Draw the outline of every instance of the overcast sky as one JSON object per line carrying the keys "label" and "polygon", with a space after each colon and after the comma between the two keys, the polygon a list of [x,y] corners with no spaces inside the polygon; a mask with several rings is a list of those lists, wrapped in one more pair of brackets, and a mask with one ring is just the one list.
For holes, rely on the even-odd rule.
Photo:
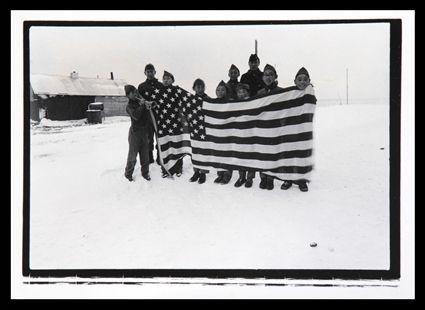
{"label": "overcast sky", "polygon": [[373,99],[386,100],[389,96],[389,24],[287,25],[219,26],[173,26],[151,27],[32,27],[30,31],[30,61],[32,73],[67,75],[73,70],[78,71],[80,76],[109,78],[109,72],[113,71],[115,78],[123,79],[136,86],[145,79],[144,66],[148,63],[154,63],[158,77],[161,81],[163,70],[171,72],[176,78],[175,84],[190,91],[195,78],[202,78],[206,83],[206,93],[215,98],[215,89],[220,80],[228,80],[228,69],[232,63],[239,67],[241,74],[247,71],[249,55],[254,52],[254,40],[258,39],[258,53],[261,61],[260,68],[268,63],[277,67],[279,86],[285,87],[292,85],[295,73],[302,65],[309,71],[318,99],[339,99],[345,102],[346,82],[346,69],[349,69],[349,95],[351,100]]}

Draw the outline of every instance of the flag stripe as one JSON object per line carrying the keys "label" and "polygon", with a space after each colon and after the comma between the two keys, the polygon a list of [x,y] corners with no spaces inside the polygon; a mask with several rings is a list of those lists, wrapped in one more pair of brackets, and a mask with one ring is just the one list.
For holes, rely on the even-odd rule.
{"label": "flag stripe", "polygon": [[[200,155],[204,155],[208,156],[214,154],[214,156],[221,157],[237,158],[238,160],[245,159],[265,161],[277,161],[282,159],[305,158],[312,156],[312,149],[286,151],[275,153],[253,152],[227,151],[223,151],[215,150],[200,148],[192,148],[192,153],[195,157],[195,154]],[[178,149],[179,151],[182,149]]]}
{"label": "flag stripe", "polygon": [[312,165],[311,157],[309,158],[288,158],[280,159],[273,161],[267,161],[255,159],[245,159],[230,157],[226,157],[211,155],[207,155],[197,154],[192,152],[192,161],[194,160],[198,162],[215,162],[223,164],[243,166],[252,168],[258,170],[271,170],[278,166],[297,166],[304,167]]}
{"label": "flag stripe", "polygon": [[[252,152],[256,152],[275,153],[287,151],[304,150],[313,148],[313,140],[306,140],[304,141],[290,142],[273,145],[259,144],[247,144],[225,143],[216,143],[209,141],[196,141],[191,144],[195,143],[197,148],[209,149],[223,151],[231,151]],[[181,141],[177,142],[169,142],[161,146],[161,151],[165,151],[170,148],[178,149],[184,146],[190,146],[190,141]]]}
{"label": "flag stripe", "polygon": [[277,119],[259,120],[261,119],[245,121],[242,119],[240,119],[236,122],[230,122],[222,124],[211,124],[207,122],[207,118],[205,121],[205,125],[207,128],[207,132],[209,132],[209,128],[218,129],[229,129],[233,128],[237,129],[260,128],[275,128],[284,126],[300,124],[308,122],[312,122],[314,113],[307,113],[309,114],[304,114]]}
{"label": "flag stripe", "polygon": [[267,106],[273,103],[282,102],[290,102],[304,97],[308,97],[314,100],[316,99],[312,97],[312,89],[307,89],[303,91],[297,89],[297,90],[282,91],[277,93],[271,94],[261,97],[257,97],[251,98],[247,100],[243,100],[231,101],[223,105],[215,102],[211,103],[210,104],[211,100],[205,99],[203,105],[203,110],[221,111],[225,112],[229,111],[233,111],[255,109],[259,108],[263,109]]}
{"label": "flag stripe", "polygon": [[[209,116],[205,116],[205,122],[211,125],[212,124],[216,125],[225,124],[232,122],[241,122],[257,120],[270,120],[275,119],[278,114],[274,111],[266,111],[254,116],[249,115],[245,115],[237,117],[231,117],[223,119],[217,119]],[[315,104],[306,104],[305,105],[292,108],[286,110],[284,114],[286,117],[297,116],[301,114],[308,113],[314,113],[316,106]]]}
{"label": "flag stripe", "polygon": [[206,134],[209,135],[219,137],[226,137],[230,136],[235,137],[240,137],[244,138],[249,137],[267,137],[271,138],[285,135],[298,134],[304,132],[308,132],[312,131],[312,122],[299,124],[283,126],[276,128],[259,128],[253,127],[255,128],[236,129],[232,128],[224,130],[220,129],[210,128],[206,128]]}
{"label": "flag stripe", "polygon": [[[206,116],[223,119],[240,116],[249,115],[258,115],[266,111],[278,111],[282,112],[285,110],[293,108],[302,106],[307,103],[311,104],[315,104],[315,97],[311,95],[305,95],[305,96],[298,98],[292,100],[286,101],[273,102],[265,106],[254,108],[237,110],[225,111],[209,110],[203,107],[203,111]],[[221,104],[225,107],[230,105],[225,104]],[[215,105],[219,106],[218,104]]]}
{"label": "flag stripe", "polygon": [[[311,130],[310,132],[306,132],[295,134],[278,136],[276,137],[235,137],[231,136],[225,137],[218,137],[207,135],[206,140],[217,143],[226,143],[249,144],[256,144],[275,145],[288,142],[295,142],[309,140],[313,139],[313,133]],[[197,141],[192,139],[192,144],[196,145]]]}
{"label": "flag stripe", "polygon": [[269,168],[265,169],[260,168],[246,167],[243,165],[229,164],[223,163],[219,163],[215,161],[208,162],[203,160],[201,161],[197,160],[192,157],[192,163],[196,168],[205,169],[205,167],[214,167],[215,169],[238,170],[254,171],[265,172],[269,172],[276,173],[277,175],[282,173],[303,175],[313,170],[313,165],[305,166],[291,166],[285,165],[277,167],[270,169]]}

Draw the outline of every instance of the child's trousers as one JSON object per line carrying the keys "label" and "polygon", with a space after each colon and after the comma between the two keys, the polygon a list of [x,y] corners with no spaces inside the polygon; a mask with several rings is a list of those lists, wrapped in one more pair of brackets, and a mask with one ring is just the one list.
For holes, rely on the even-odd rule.
{"label": "child's trousers", "polygon": [[127,159],[127,162],[125,170],[125,176],[132,176],[137,159],[137,155],[139,155],[142,175],[149,172],[149,130],[146,125],[145,127],[136,128],[130,127],[128,136],[129,148]]}

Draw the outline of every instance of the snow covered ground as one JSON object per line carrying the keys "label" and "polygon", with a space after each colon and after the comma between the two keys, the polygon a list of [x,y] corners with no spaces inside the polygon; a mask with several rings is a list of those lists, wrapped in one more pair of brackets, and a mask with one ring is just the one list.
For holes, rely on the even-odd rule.
{"label": "snow covered ground", "polygon": [[[281,182],[276,182],[274,191],[260,190],[258,174],[251,189],[233,187],[237,174],[229,185],[214,185],[215,173],[209,173],[206,184],[188,183],[192,168],[188,156],[184,161],[184,173],[180,178],[162,179],[158,165],[151,165],[152,182],[141,179],[139,165],[135,171],[135,182],[129,183],[123,176],[128,145],[127,138],[129,119],[125,117],[107,118],[103,124],[87,125],[84,121],[68,122],[45,122],[31,128],[30,267],[34,269],[71,268],[186,268],[337,269],[389,269],[389,105],[357,105],[317,107],[315,118],[315,168],[309,192],[303,194],[296,186],[286,191],[280,189]],[[316,242],[318,247],[310,247],[310,242]]]}

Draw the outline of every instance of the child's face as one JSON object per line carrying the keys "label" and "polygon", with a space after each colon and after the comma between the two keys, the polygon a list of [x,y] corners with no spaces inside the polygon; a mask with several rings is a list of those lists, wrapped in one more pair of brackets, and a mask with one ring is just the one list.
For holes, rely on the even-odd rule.
{"label": "child's face", "polygon": [[295,79],[294,82],[298,89],[303,90],[309,85],[310,85],[310,79],[307,75],[303,74],[299,74]]}
{"label": "child's face", "polygon": [[229,71],[228,75],[230,79],[234,80],[238,78],[240,74],[238,70],[236,69],[233,69],[229,70]]}
{"label": "child's face", "polygon": [[248,90],[243,88],[239,88],[237,91],[237,95],[238,99],[247,99],[245,98],[249,97],[249,95]]}
{"label": "child's face", "polygon": [[168,86],[172,85],[173,81],[173,79],[171,77],[167,76],[163,76],[163,84],[164,86]]}
{"label": "child's face", "polygon": [[145,70],[145,74],[148,79],[152,79],[155,78],[156,71],[153,69],[147,69],[149,70]]}
{"label": "child's face", "polygon": [[137,95],[136,91],[132,91],[126,96],[131,100],[135,100],[135,99]]}
{"label": "child's face", "polygon": [[254,61],[250,61],[249,64],[250,70],[257,70],[260,64],[260,61],[258,60]]}
{"label": "child's face", "polygon": [[226,96],[226,87],[224,86],[218,86],[216,89],[216,94],[217,98],[225,98]]}
{"label": "child's face", "polygon": [[200,84],[196,84],[194,87],[194,90],[197,95],[202,95],[204,93],[205,89],[205,87],[204,86]]}
{"label": "child's face", "polygon": [[264,83],[268,86],[272,84],[276,80],[276,76],[274,72],[271,70],[265,70],[263,74],[263,79]]}

